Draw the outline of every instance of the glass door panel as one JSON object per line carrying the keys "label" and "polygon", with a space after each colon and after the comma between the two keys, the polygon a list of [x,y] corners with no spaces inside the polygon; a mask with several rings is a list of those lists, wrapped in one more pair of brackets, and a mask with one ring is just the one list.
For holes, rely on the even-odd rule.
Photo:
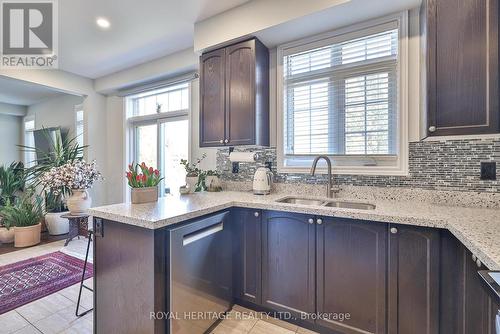
{"label": "glass door panel", "polygon": [[161,162],[160,166],[163,179],[161,190],[161,196],[171,193],[175,194],[179,194],[179,187],[185,184],[185,173],[184,168],[180,164],[180,159],[188,159],[189,149],[189,134],[188,121],[187,117],[180,117],[167,120],[160,120],[160,156]]}
{"label": "glass door panel", "polygon": [[158,168],[158,162],[157,155],[158,151],[157,128],[158,128],[156,123],[152,124],[141,125],[137,126],[135,132],[136,137],[135,144],[135,155],[136,159],[135,162],[139,163],[145,162],[147,166],[151,166],[154,168]]}

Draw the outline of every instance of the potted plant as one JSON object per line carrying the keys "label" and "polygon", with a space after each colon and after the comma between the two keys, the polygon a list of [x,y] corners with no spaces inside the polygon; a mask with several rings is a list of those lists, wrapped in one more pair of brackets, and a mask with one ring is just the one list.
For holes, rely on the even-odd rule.
{"label": "potted plant", "polygon": [[205,188],[209,191],[214,192],[221,191],[222,189],[220,184],[220,180],[219,178],[220,174],[218,171],[214,170],[209,170],[205,172],[206,176],[205,183]]}
{"label": "potted plant", "polygon": [[39,196],[34,196],[34,191],[30,190],[21,197],[15,199],[14,203],[9,202],[1,209],[0,214],[2,217],[4,225],[7,225],[14,228],[14,247],[26,247],[35,245],[40,243],[41,221],[44,215],[43,202],[42,198]]}
{"label": "potted plant", "polygon": [[196,162],[191,164],[185,159],[181,159],[180,164],[184,166],[186,173],[186,183],[188,187],[190,193],[192,193],[204,190],[204,181],[205,175],[199,167],[200,163],[206,156],[205,152],[200,159],[199,157]]}
{"label": "potted plant", "polygon": [[24,166],[22,162],[12,162],[8,167],[0,166],[0,206],[4,206],[7,201],[14,201],[15,197],[19,195],[24,189],[26,178],[24,170]]}
{"label": "potted plant", "polygon": [[77,137],[69,138],[63,137],[57,132],[55,137],[52,137],[49,131],[44,130],[44,134],[50,146],[46,150],[35,147],[25,146],[20,145],[21,150],[32,154],[36,154],[37,158],[36,164],[26,170],[26,174],[28,181],[35,186],[42,186],[45,200],[46,211],[45,220],[49,234],[54,235],[69,233],[69,221],[65,218],[60,217],[68,212],[66,205],[65,198],[71,194],[71,189],[63,186],[59,187],[47,188],[41,184],[42,176],[53,168],[59,167],[71,162],[82,160],[84,151],[87,146],[79,146]]}
{"label": "potted plant", "polygon": [[67,199],[66,203],[70,213],[76,215],[85,213],[90,208],[92,201],[90,196],[87,190],[91,188],[96,181],[103,179],[100,173],[97,169],[95,161],[88,163],[83,160],[74,160],[76,161],[66,163],[65,165],[53,168],[47,172],[44,173],[41,179],[41,183],[45,189],[50,189],[55,195],[60,195],[60,189],[70,189],[71,196]]}
{"label": "potted plant", "polygon": [[131,189],[131,202],[134,204],[138,204],[152,202],[156,202],[158,199],[158,185],[163,178],[160,177],[160,171],[152,167],[148,167],[143,161],[140,165],[134,162],[128,166],[128,170],[126,173],[126,177],[128,181],[128,184]]}
{"label": "potted plant", "polygon": [[4,221],[4,220],[0,215],[0,225],[1,223],[0,230],[0,243],[4,244],[13,243],[14,241],[14,230],[12,225],[11,227],[11,222],[9,221]]}
{"label": "potted plant", "polygon": [[[16,197],[21,195],[25,185],[25,176],[23,163],[19,162],[13,162],[8,167],[0,166],[0,208],[6,205],[7,203],[15,201]],[[4,221],[0,216],[0,243],[10,243],[14,242],[14,230],[9,221]]]}

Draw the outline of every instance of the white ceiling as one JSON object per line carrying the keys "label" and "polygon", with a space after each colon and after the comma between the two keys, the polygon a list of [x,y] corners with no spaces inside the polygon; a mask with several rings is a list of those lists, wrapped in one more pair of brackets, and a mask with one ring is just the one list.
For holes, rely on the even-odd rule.
{"label": "white ceiling", "polygon": [[[242,4],[249,0],[150,0],[146,1],[128,0],[72,0],[70,1],[59,1],[59,65],[60,69],[92,78],[96,78],[188,48],[193,46],[194,23]],[[107,17],[111,23],[111,27],[107,30],[99,29],[95,23],[96,17]]]}
{"label": "white ceiling", "polygon": [[65,95],[65,93],[44,86],[15,79],[12,79],[0,76],[0,102],[10,104],[28,106],[52,98]]}

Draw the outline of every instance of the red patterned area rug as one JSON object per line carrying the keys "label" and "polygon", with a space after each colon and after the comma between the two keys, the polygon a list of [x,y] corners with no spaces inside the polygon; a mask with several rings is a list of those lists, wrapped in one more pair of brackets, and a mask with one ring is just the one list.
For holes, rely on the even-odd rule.
{"label": "red patterned area rug", "polygon": [[[80,282],[83,269],[84,261],[60,252],[56,252],[29,259],[4,266],[0,266],[0,314],[1,314],[46,296],[79,282]],[[85,278],[89,278],[93,276],[92,264],[88,263]]]}

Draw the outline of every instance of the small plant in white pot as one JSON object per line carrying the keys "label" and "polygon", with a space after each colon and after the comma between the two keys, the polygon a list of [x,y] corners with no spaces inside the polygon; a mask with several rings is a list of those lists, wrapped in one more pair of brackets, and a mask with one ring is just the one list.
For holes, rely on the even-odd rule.
{"label": "small plant in white pot", "polygon": [[87,190],[92,188],[95,182],[102,179],[101,173],[97,169],[95,161],[88,163],[83,160],[75,160],[59,167],[55,167],[51,169],[42,176],[41,183],[44,187],[49,189],[56,194],[62,189],[70,189],[71,195],[66,201],[67,207],[71,214],[76,215],[86,213],[91,206],[92,200]]}
{"label": "small plant in white pot", "polygon": [[126,177],[128,181],[128,184],[131,189],[131,202],[134,204],[139,204],[151,202],[156,202],[158,199],[158,186],[162,179],[159,170],[152,167],[148,167],[144,162],[140,164],[133,163],[128,166],[128,170],[126,173]]}
{"label": "small plant in white pot", "polygon": [[3,207],[0,213],[4,224],[14,228],[14,247],[27,247],[36,245],[40,243],[41,224],[44,214],[43,201],[40,196],[34,196],[34,190],[29,190],[21,197],[15,199],[14,203],[10,203],[10,201]]}
{"label": "small plant in white pot", "polygon": [[186,159],[181,159],[180,164],[184,166],[186,173],[186,183],[188,187],[190,193],[198,192],[203,191],[205,187],[204,184],[205,175],[199,167],[201,162],[206,156],[205,152],[200,159],[199,157],[194,163],[189,163]]}

